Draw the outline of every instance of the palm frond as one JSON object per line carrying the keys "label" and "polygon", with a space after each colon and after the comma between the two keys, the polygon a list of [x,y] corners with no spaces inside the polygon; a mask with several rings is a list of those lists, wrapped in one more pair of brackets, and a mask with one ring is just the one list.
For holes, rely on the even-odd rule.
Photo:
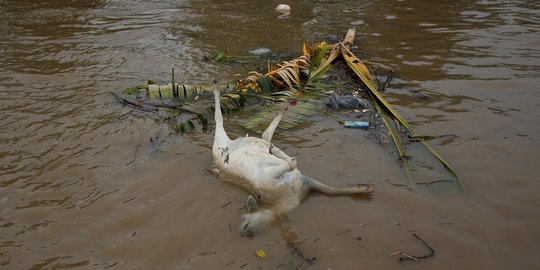
{"label": "palm frond", "polygon": [[252,92],[257,93],[261,93],[261,88],[259,84],[259,81],[263,76],[264,75],[258,72],[252,71],[253,72],[249,72],[248,76],[243,79],[239,81],[235,87],[238,90],[244,93]]}
{"label": "palm frond", "polygon": [[309,54],[305,54],[291,61],[287,61],[273,67],[266,75],[272,82],[275,85],[280,88],[284,88],[289,89],[295,87],[299,87],[301,83],[301,79],[302,75],[308,73],[311,61],[311,58]]}
{"label": "palm frond", "polygon": [[[374,86],[372,77],[369,72],[369,71],[363,62],[359,59],[345,46],[341,46],[341,49],[343,57],[349,66],[362,81],[365,84],[373,98],[373,103],[379,103],[383,105],[384,109],[388,111],[394,118],[410,132],[412,136],[420,136],[408,123],[384,98]],[[459,183],[463,191],[467,192],[464,185],[454,169],[450,165],[428,142],[421,138],[418,140],[433,154],[456,179]]]}
{"label": "palm frond", "polygon": [[[263,110],[249,117],[245,122],[239,123],[246,128],[259,133],[263,132],[270,123],[275,115],[275,112],[288,108],[285,116],[280,122],[278,129],[285,130],[293,128],[304,123],[316,114],[320,112],[324,104],[320,99],[312,98],[303,98],[305,99],[298,100],[294,106],[291,106],[289,102],[285,102],[275,103]],[[282,100],[287,101],[284,97]]]}
{"label": "palm frond", "polygon": [[[402,161],[404,167],[408,178],[411,183],[414,184],[411,174],[409,165],[404,146],[400,137],[399,136],[399,131],[397,131],[388,118],[385,111],[383,110],[377,102],[372,102],[376,110],[385,124],[391,136],[399,156],[398,159]],[[369,93],[373,101],[372,93]]]}
{"label": "palm frond", "polygon": [[326,43],[318,43],[315,49],[314,57],[316,60],[313,65],[310,66],[310,70],[306,84],[309,85],[322,78],[325,72],[329,70],[331,63],[341,54],[337,46],[334,46],[326,58],[328,48]]}

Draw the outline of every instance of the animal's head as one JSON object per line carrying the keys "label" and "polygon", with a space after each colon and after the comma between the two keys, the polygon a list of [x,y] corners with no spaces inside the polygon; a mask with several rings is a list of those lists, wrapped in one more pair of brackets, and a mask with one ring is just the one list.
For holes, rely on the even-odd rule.
{"label": "animal's head", "polygon": [[212,82],[213,86],[213,93],[216,94],[220,94],[220,90],[218,85],[217,80],[214,79]]}
{"label": "animal's head", "polygon": [[249,237],[254,235],[258,227],[265,224],[269,223],[274,217],[274,215],[272,211],[268,209],[264,209],[249,213],[242,215],[243,222],[240,226],[238,231],[240,235]]}

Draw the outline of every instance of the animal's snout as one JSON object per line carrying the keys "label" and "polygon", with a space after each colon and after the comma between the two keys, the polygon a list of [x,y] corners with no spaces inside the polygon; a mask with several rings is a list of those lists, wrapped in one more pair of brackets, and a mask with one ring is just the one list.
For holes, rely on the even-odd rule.
{"label": "animal's snout", "polygon": [[254,231],[252,227],[250,227],[250,223],[248,222],[244,223],[246,224],[242,223],[238,230],[238,232],[241,236],[246,237],[251,237],[254,235]]}

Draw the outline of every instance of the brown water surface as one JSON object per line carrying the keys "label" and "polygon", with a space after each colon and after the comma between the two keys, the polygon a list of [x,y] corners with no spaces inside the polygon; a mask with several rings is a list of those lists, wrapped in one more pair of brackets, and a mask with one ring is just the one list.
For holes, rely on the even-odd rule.
{"label": "brown water surface", "polygon": [[[56,1],[4,0],[0,2],[0,196],[0,266],[4,269],[289,269],[291,265],[304,269],[308,264],[285,247],[288,241],[298,241],[304,255],[318,258],[309,269],[540,269],[540,184],[538,180],[540,147],[540,6],[534,1],[294,1],[291,16],[282,16],[273,10],[278,1],[154,1],[132,0]],[[232,54],[247,54],[251,48],[266,47],[280,53],[301,54],[301,42],[338,38],[353,25],[357,30],[363,58],[392,67],[397,75],[384,95],[420,133],[457,135],[432,142],[459,173],[468,190],[468,195],[431,191],[411,184],[393,154],[364,136],[366,131],[345,129],[323,114],[297,128],[276,134],[275,143],[298,160],[300,168],[310,176],[338,186],[361,183],[372,183],[375,193],[372,200],[312,195],[284,221],[265,228],[252,239],[240,237],[236,231],[247,194],[210,174],[212,133],[169,134],[157,145],[149,142],[150,134],[160,128],[160,117],[121,106],[109,94],[147,79],[168,80],[171,66],[179,72],[177,80],[194,84],[206,84],[216,77],[220,81],[230,81],[258,66],[246,64],[226,65],[202,61],[203,56],[224,47]],[[416,232],[436,250],[436,257],[418,262],[401,262],[387,255],[398,251],[420,256],[427,251],[410,233]],[[231,134],[242,135],[249,132],[235,125],[228,125]],[[254,254],[259,247],[269,256],[262,260]]]}

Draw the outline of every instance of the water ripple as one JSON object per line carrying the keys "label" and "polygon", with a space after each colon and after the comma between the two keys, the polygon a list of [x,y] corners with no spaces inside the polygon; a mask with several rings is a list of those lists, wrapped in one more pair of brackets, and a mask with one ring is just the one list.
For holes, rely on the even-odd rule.
{"label": "water ripple", "polygon": [[[0,265],[10,268],[112,268],[124,262],[91,257],[105,249],[116,248],[131,226],[143,226],[154,241],[155,231],[170,230],[163,235],[177,235],[178,226],[169,226],[176,210],[181,209],[186,216],[208,220],[201,209],[203,199],[190,196],[196,190],[211,200],[206,184],[218,186],[202,172],[210,163],[211,133],[167,137],[166,143],[156,147],[148,142],[149,133],[161,124],[157,116],[138,113],[119,105],[109,94],[147,79],[168,80],[171,66],[177,69],[177,81],[204,85],[213,79],[230,80],[254,67],[250,64],[217,64],[202,60],[204,56],[226,48],[230,54],[245,55],[254,47],[268,47],[277,52],[301,53],[301,41],[340,40],[342,32],[352,24],[358,28],[358,41],[366,52],[365,58],[393,67],[398,75],[385,95],[404,112],[417,115],[417,123],[446,122],[459,113],[474,114],[476,107],[484,106],[489,113],[506,118],[514,114],[524,115],[522,122],[533,118],[518,103],[530,100],[523,96],[509,105],[502,105],[496,98],[514,100],[515,96],[494,97],[490,94],[468,92],[472,81],[490,90],[502,82],[520,80],[520,89],[540,75],[539,9],[529,2],[492,1],[348,1],[342,8],[329,1],[298,1],[291,16],[281,17],[273,11],[275,3],[270,1],[154,1],[132,0],[54,1],[0,0],[0,115],[0,235]],[[318,130],[312,121],[297,129],[276,136],[276,141],[295,150],[308,152],[314,160],[327,157],[320,152],[327,145],[342,148],[346,140],[358,142],[354,129],[344,137],[330,137],[340,130],[334,122],[326,125],[332,128]],[[181,172],[154,172],[155,168],[177,162],[181,157],[188,161]],[[519,130],[520,138],[530,141],[536,135]],[[232,126],[230,134],[245,135],[245,129]],[[358,158],[346,150],[339,155],[344,159]],[[164,222],[148,224],[158,214]],[[448,85],[462,88],[457,92],[450,92]],[[449,139],[441,144],[462,144]],[[117,231],[109,234],[103,229],[112,227]],[[198,172],[183,175],[195,166]],[[174,208],[171,212],[151,207]],[[108,223],[122,223],[111,227],[102,226]],[[366,149],[357,145],[357,154]]]}

